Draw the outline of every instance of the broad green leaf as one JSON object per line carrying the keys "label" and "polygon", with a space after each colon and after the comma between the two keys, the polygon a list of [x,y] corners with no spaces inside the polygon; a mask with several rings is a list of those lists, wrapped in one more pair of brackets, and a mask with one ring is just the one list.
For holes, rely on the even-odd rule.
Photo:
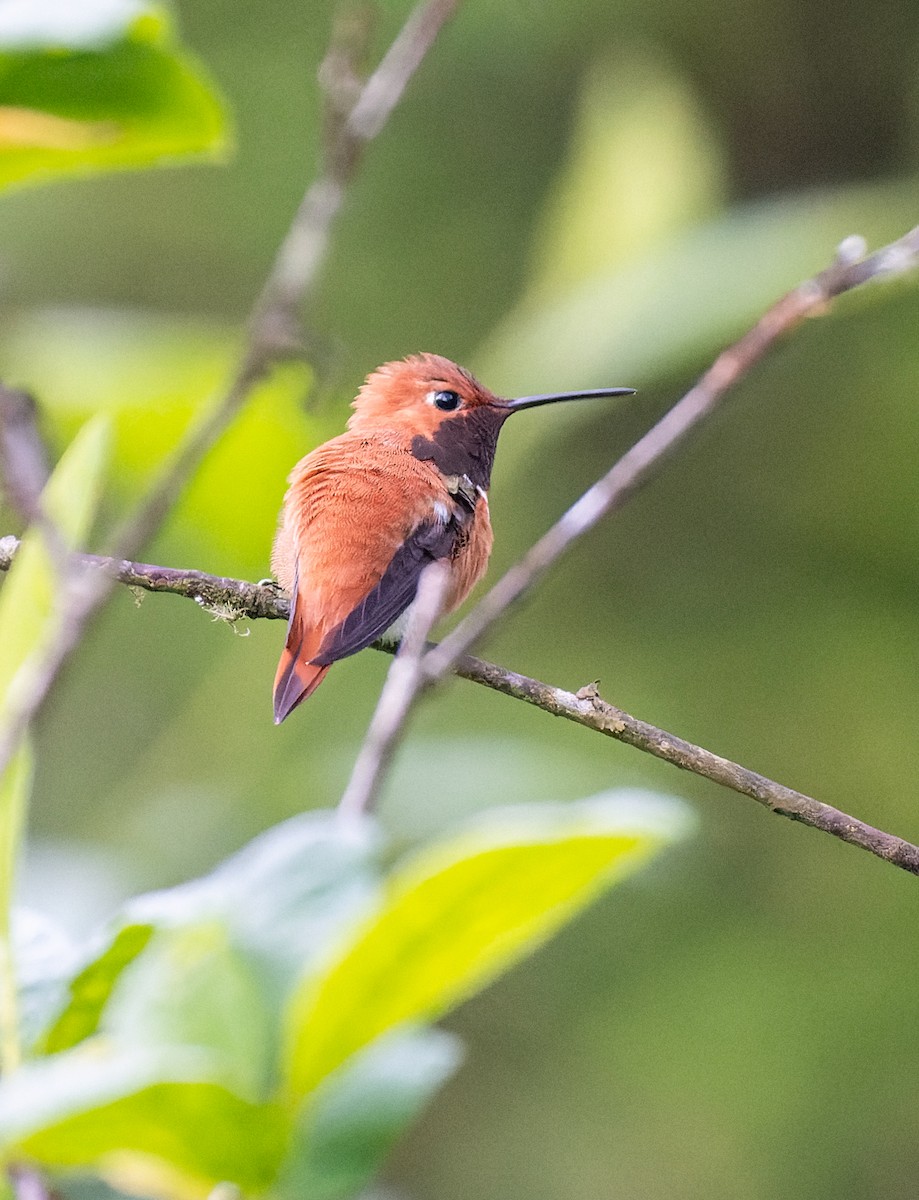
{"label": "broad green leaf", "polygon": [[276,1106],[247,1103],[227,1089],[206,1052],[166,1048],[126,1051],[94,1041],[69,1052],[27,1064],[0,1084],[0,1150],[5,1158],[28,1155],[51,1167],[93,1167],[115,1185],[151,1194],[197,1200],[221,1180],[232,1180],[245,1191],[261,1192],[270,1183],[286,1150],[290,1123]]}
{"label": "broad green leaf", "polygon": [[341,1200],[356,1195],[381,1166],[394,1143],[432,1095],[458,1067],[462,1051],[456,1038],[436,1030],[409,1030],[382,1039],[324,1082],[312,1102],[307,1106],[292,1152],[272,1193],[280,1200]]}
{"label": "broad green leaf", "polygon": [[209,1051],[215,1064],[220,1066],[221,1078],[235,1093],[253,1100],[263,1097],[271,1083],[273,1043],[266,1004],[251,965],[229,943],[229,932],[218,920],[159,932],[119,979],[101,1020],[104,1033],[118,1044],[132,1047],[155,1046],[199,1047]]}
{"label": "broad green leaf", "polygon": [[19,748],[5,773],[0,776],[0,937],[8,940],[10,933],[10,917],[17,855],[31,788],[33,769],[31,745],[26,741]]}
{"label": "broad green leaf", "polygon": [[305,1095],[355,1052],[382,1034],[405,1023],[431,1020],[476,991],[544,940],[598,894],[639,867],[685,829],[685,816],[677,803],[641,795],[627,799],[610,795],[570,805],[521,806],[484,815],[448,841],[427,848],[398,867],[387,880],[383,906],[357,930],[322,976],[306,979],[291,1004],[289,1077],[294,1096]]}
{"label": "broad green leaf", "polygon": [[[247,968],[256,971],[261,991],[271,1006],[279,1009],[294,980],[306,973],[340,933],[372,905],[377,892],[373,867],[376,851],[372,835],[344,840],[331,813],[304,813],[263,833],[207,876],[178,887],[135,898],[102,935],[70,985],[69,1000],[43,1039],[46,1054],[69,1048],[97,1031],[124,970],[144,951],[156,930],[162,945],[151,948],[151,964],[138,964],[138,977],[130,983],[133,1035],[138,1040],[162,1040],[165,1020],[174,1038],[181,1023],[190,1039],[200,1010],[194,988],[219,985],[205,970],[196,983],[181,977],[190,971],[197,946],[197,971],[214,949],[217,969],[229,971],[237,986],[248,992],[243,976]],[[207,946],[218,930],[225,931],[226,945]],[[192,993],[184,997],[191,1010],[183,1013],[182,990],[190,985]],[[233,1038],[229,1012],[223,1027],[227,1039]],[[153,1011],[144,1015],[137,1004],[152,1003]],[[239,1032],[238,1041],[245,1042],[252,1030]],[[236,951],[243,955],[248,968],[236,960]],[[204,1029],[207,1044],[215,1031]],[[261,1049],[253,1057],[262,1062]]]}
{"label": "broad green leaf", "polygon": [[226,147],[226,124],[221,101],[203,69],[176,42],[165,5],[127,0],[98,0],[73,6],[54,0],[32,0],[30,4],[0,6],[0,186],[115,168],[138,167],[195,154],[219,155]]}
{"label": "broad green leaf", "polygon": [[300,814],[267,830],[202,879],[174,888],[140,897],[128,903],[128,919],[170,929],[217,919],[226,925],[231,941],[256,965],[264,986],[278,997],[328,953],[330,945],[377,902],[376,861],[379,845],[370,823],[359,834],[344,836],[333,812],[321,811]]}
{"label": "broad green leaf", "polygon": [[32,754],[30,742],[26,738],[14,753],[5,771],[0,774],[0,1073],[16,1069],[20,1061],[22,1037],[20,1002],[17,990],[16,949],[14,945],[11,910],[19,848],[25,821],[32,778]]}

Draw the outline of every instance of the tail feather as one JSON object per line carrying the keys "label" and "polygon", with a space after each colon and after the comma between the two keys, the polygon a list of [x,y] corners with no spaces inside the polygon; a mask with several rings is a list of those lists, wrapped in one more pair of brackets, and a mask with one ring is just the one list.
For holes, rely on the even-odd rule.
{"label": "tail feather", "polygon": [[274,684],[274,722],[279,724],[304,700],[310,696],[320,684],[329,670],[329,665],[321,666],[310,661],[318,651],[321,635],[319,630],[310,627],[304,618],[303,601],[299,589],[299,572],[295,572],[291,600],[291,613],[288,626],[286,643],[281,655]]}
{"label": "tail feather", "polygon": [[330,668],[326,666],[317,666],[302,660],[286,646],[282,653],[276,677],[274,689],[274,716],[275,724],[279,724],[304,700],[312,694],[322,681]]}

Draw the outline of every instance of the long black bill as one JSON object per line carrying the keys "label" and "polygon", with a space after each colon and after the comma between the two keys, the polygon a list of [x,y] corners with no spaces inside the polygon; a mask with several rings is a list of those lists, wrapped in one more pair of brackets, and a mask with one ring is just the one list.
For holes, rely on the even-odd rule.
{"label": "long black bill", "polygon": [[630,395],[635,394],[635,389],[624,387],[536,395],[503,401],[499,407],[515,411],[544,405],[561,401]]}

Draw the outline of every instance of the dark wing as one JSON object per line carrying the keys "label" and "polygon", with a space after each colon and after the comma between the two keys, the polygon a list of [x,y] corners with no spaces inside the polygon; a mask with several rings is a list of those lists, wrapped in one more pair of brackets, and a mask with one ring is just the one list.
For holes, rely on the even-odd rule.
{"label": "dark wing", "polygon": [[420,576],[424,568],[434,561],[448,558],[452,555],[460,527],[459,523],[452,519],[446,523],[433,522],[421,524],[397,550],[379,582],[342,622],[327,634],[316,656],[309,661],[316,666],[327,666],[340,659],[354,654],[372,644],[398,619],[414,600]]}

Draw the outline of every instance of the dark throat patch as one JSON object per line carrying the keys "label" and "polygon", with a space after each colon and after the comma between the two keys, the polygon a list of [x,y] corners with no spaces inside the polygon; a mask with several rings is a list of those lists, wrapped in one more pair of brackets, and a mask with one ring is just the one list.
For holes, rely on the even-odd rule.
{"label": "dark throat patch", "polygon": [[432,462],[445,476],[467,476],[475,487],[488,488],[494,459],[498,434],[509,413],[485,404],[460,415],[444,420],[431,439],[418,435],[411,440],[411,452],[416,459]]}

